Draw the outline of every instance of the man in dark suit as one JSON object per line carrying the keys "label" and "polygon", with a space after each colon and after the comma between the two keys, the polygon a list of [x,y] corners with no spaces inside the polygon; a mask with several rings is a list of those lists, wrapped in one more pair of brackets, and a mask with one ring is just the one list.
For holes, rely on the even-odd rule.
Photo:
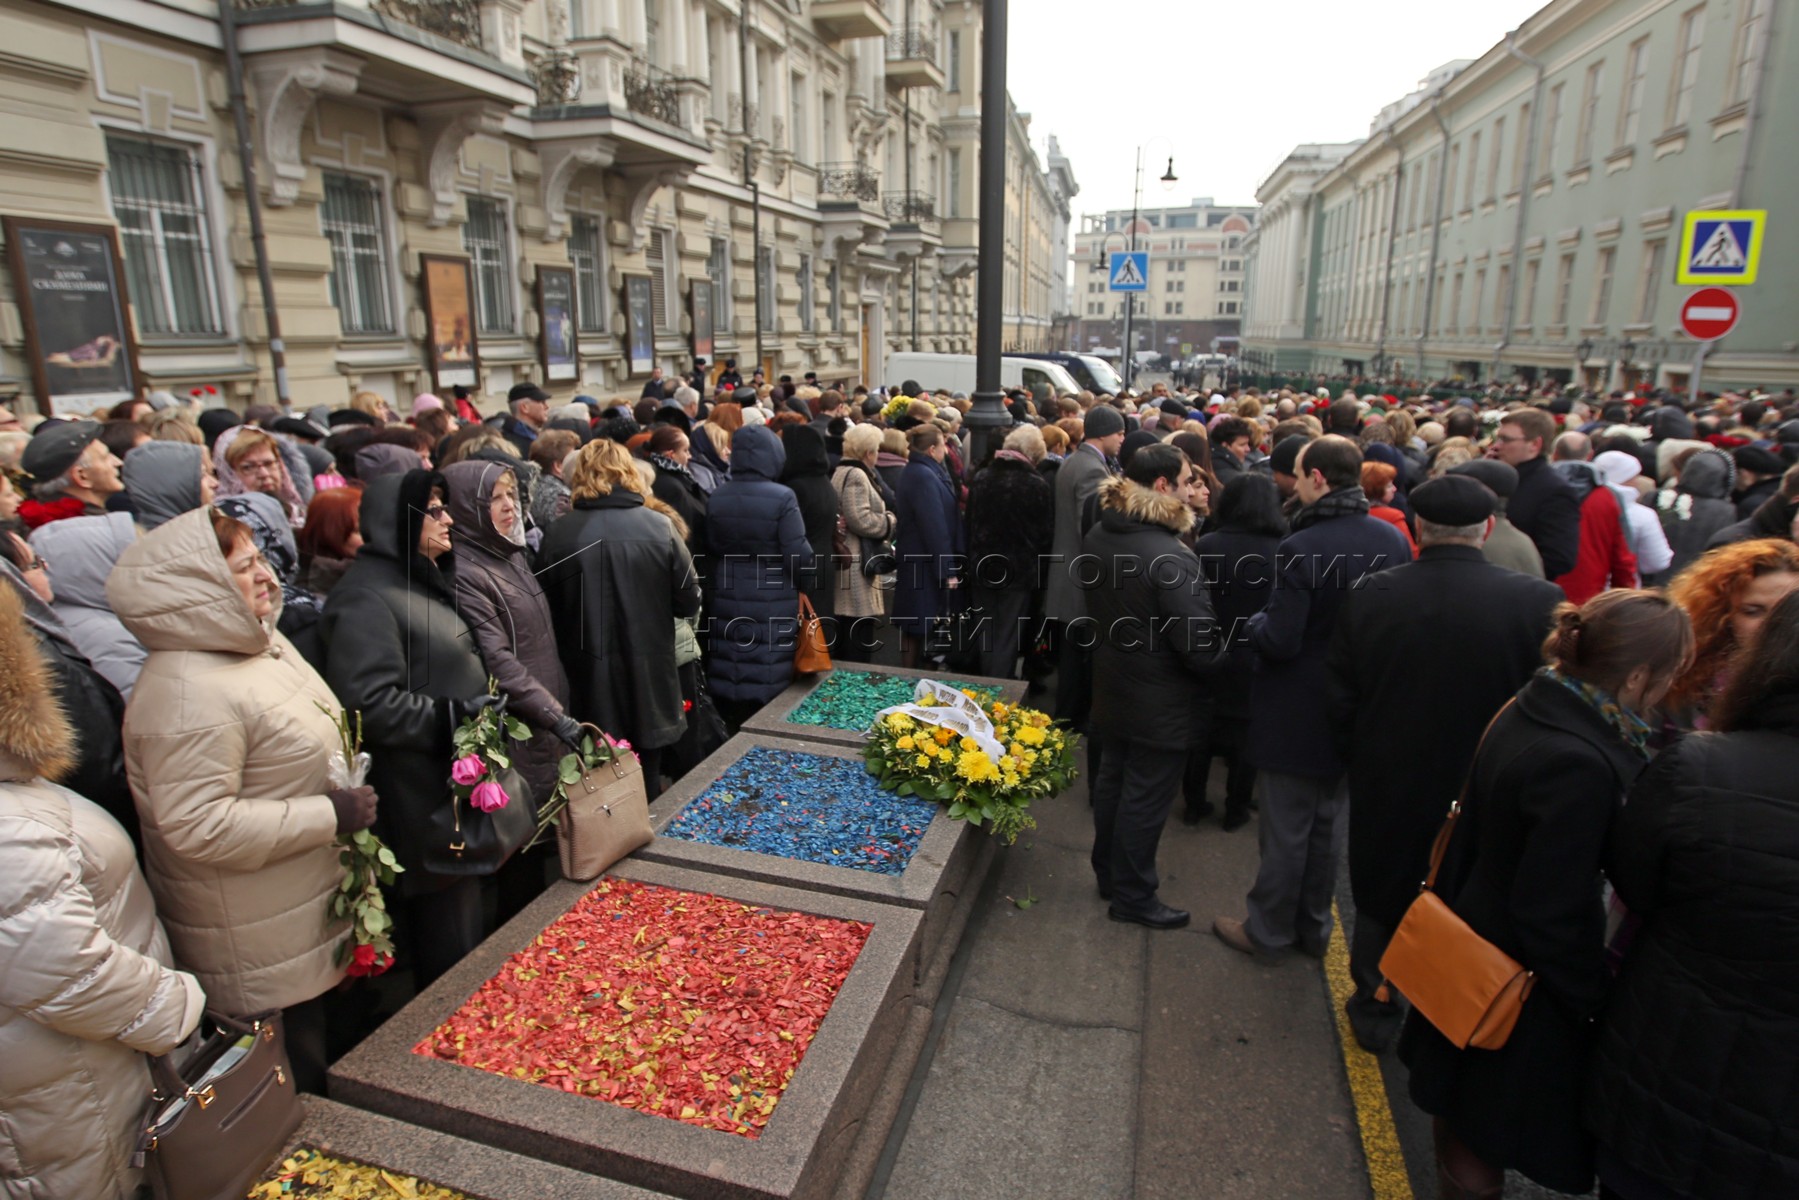
{"label": "man in dark suit", "polygon": [[1349,769],[1349,877],[1356,910],[1349,960],[1356,991],[1345,1005],[1353,1032],[1363,1048],[1377,1054],[1393,1044],[1405,1012],[1398,1003],[1377,1000],[1380,958],[1426,873],[1431,844],[1460,788],[1485,725],[1541,664],[1541,646],[1563,593],[1556,584],[1488,562],[1480,547],[1493,528],[1497,498],[1473,476],[1452,474],[1421,484],[1411,495],[1421,548],[1418,560],[1362,579],[1343,606],[1327,658],[1332,735]]}
{"label": "man in dark suit", "polygon": [[1246,897],[1247,918],[1216,917],[1212,929],[1230,947],[1264,959],[1293,949],[1322,958],[1332,929],[1332,895],[1342,840],[1341,814],[1347,799],[1345,765],[1330,741],[1325,660],[1336,622],[1351,589],[1362,577],[1411,560],[1410,546],[1395,526],[1371,516],[1360,483],[1362,452],[1352,440],[1333,433],[1306,444],[1295,462],[1302,508],[1278,550],[1275,584],[1266,608],[1249,619],[1248,640],[1259,661],[1252,685],[1248,757],[1259,770],[1262,789],[1258,834],[1261,859],[1255,883]]}

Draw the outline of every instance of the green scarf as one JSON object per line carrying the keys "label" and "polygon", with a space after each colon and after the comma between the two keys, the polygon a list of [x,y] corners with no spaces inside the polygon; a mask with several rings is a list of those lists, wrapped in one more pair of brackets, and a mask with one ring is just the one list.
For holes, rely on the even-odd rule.
{"label": "green scarf", "polygon": [[1628,746],[1645,759],[1649,757],[1647,739],[1652,730],[1649,723],[1623,706],[1611,693],[1597,686],[1573,677],[1553,666],[1544,666],[1537,671],[1537,676],[1558,684],[1577,696],[1598,715]]}

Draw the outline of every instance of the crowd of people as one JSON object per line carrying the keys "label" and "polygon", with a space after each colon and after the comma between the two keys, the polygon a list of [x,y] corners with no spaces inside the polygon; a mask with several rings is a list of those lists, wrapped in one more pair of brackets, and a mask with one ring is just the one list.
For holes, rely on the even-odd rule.
{"label": "crowd of people", "polygon": [[[1791,1115],[1799,1089],[1799,666],[1799,398],[1496,393],[1455,398],[1156,385],[1139,395],[1007,395],[1007,427],[971,437],[968,398],[907,381],[884,391],[742,376],[732,368],[651,381],[637,398],[556,400],[527,382],[488,416],[464,393],[416,396],[405,416],[372,392],[305,414],[148,396],[86,419],[0,416],[0,1045],[8,1057],[0,1137],[43,1195],[126,1196],[145,1059],[189,1038],[205,1005],[236,1016],[279,1009],[297,1084],[318,1091],[330,1060],[378,1019],[371,988],[346,983],[346,924],[328,919],[340,835],[372,827],[406,867],[392,898],[401,972],[422,989],[543,889],[551,867],[541,851],[517,854],[486,876],[431,871],[432,820],[450,800],[451,731],[497,702],[530,728],[514,766],[539,799],[590,725],[631,743],[652,798],[792,682],[802,597],[821,618],[835,659],[868,663],[893,639],[900,664],[1025,679],[1086,742],[1096,884],[1112,919],[1168,930],[1192,920],[1158,896],[1157,849],[1168,816],[1206,823],[1211,762],[1224,759],[1222,831],[1257,825],[1259,864],[1242,912],[1212,922],[1219,940],[1261,961],[1325,953],[1344,846],[1354,898],[1352,1030],[1367,1050],[1400,1049],[1417,1103],[1434,1116],[1444,1197],[1498,1196],[1507,1167],[1569,1192],[1602,1185],[1627,1200],[1768,1195],[1799,1191]],[[1474,929],[1537,974],[1514,1037],[1497,1052],[1454,1046],[1383,985],[1379,959],[1414,894],[1445,812],[1466,795],[1438,891]],[[361,786],[331,772],[344,714],[357,714],[373,767]]]}

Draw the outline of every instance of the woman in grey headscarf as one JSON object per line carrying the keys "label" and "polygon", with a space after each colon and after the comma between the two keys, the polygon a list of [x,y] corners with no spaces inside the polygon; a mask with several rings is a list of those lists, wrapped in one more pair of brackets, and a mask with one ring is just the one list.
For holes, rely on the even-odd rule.
{"label": "woman in grey headscarf", "polygon": [[315,669],[322,670],[324,652],[317,626],[323,610],[323,601],[301,584],[300,559],[293,529],[279,501],[266,493],[254,492],[216,499],[214,506],[249,527],[259,552],[269,564],[281,586],[283,597],[276,627]]}

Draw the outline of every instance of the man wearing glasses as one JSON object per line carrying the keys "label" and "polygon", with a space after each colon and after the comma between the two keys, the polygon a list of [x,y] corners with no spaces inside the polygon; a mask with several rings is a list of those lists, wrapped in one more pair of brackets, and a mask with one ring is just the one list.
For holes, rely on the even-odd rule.
{"label": "man wearing glasses", "polygon": [[1504,414],[1487,455],[1515,468],[1519,483],[1507,503],[1507,514],[1513,524],[1530,538],[1541,556],[1544,572],[1548,579],[1557,579],[1574,568],[1578,558],[1580,535],[1580,503],[1572,487],[1547,461],[1545,450],[1556,435],[1554,417],[1541,409],[1525,408]]}

